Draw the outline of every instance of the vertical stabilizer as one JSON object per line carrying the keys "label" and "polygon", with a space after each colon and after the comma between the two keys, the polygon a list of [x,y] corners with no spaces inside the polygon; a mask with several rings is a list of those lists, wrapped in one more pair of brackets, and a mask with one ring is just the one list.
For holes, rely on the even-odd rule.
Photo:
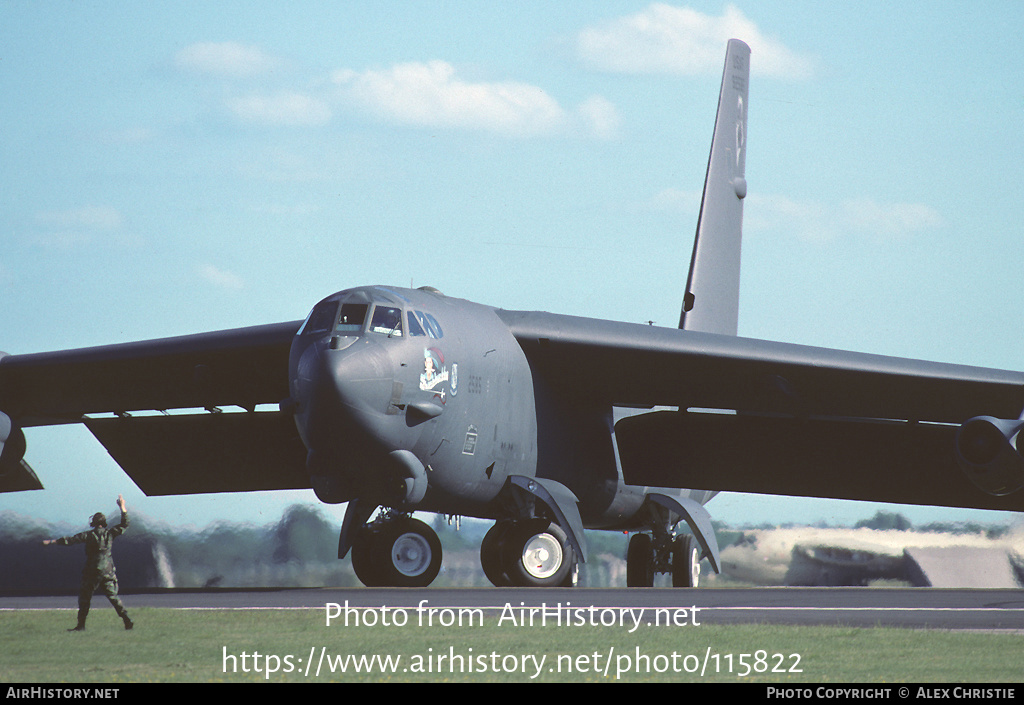
{"label": "vertical stabilizer", "polygon": [[694,246],[679,327],[688,330],[737,335],[738,315],[743,201],[746,195],[745,160],[750,48],[740,40],[732,39],[728,44],[715,125]]}

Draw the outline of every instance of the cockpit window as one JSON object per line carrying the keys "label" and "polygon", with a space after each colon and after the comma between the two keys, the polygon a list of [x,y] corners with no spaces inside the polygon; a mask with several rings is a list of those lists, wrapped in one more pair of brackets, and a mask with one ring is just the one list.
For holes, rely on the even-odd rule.
{"label": "cockpit window", "polygon": [[368,308],[368,304],[362,303],[344,303],[341,307],[335,327],[336,332],[344,334],[358,334],[362,332]]}
{"label": "cockpit window", "polygon": [[433,315],[420,311],[410,311],[410,327],[414,318],[426,332],[429,337],[439,339],[443,337],[443,331],[439,323]]}
{"label": "cockpit window", "polygon": [[307,318],[299,332],[300,335],[304,334],[323,333],[330,331],[334,322],[334,315],[339,302],[335,301],[324,301],[316,305]]}
{"label": "cockpit window", "polygon": [[400,308],[377,305],[374,310],[370,328],[372,332],[384,334],[391,336],[402,336],[402,311]]}
{"label": "cockpit window", "polygon": [[408,319],[409,333],[410,336],[415,336],[424,337],[428,335],[419,322],[414,312],[410,311]]}

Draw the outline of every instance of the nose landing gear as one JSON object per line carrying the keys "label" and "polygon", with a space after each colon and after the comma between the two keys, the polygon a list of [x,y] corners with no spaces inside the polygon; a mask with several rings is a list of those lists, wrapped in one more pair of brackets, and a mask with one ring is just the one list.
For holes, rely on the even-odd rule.
{"label": "nose landing gear", "polygon": [[442,558],[442,548],[437,535],[430,526],[419,520],[408,516],[388,516],[359,528],[352,546],[352,565],[357,577],[366,587],[426,587],[435,579],[440,570]]}

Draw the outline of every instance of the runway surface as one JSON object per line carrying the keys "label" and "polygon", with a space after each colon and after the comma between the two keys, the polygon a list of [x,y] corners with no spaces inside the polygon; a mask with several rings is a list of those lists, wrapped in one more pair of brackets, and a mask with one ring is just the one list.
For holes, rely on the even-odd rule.
{"label": "runway surface", "polygon": [[[653,623],[658,619],[696,619],[702,625],[754,623],[800,625],[889,626],[915,628],[997,630],[1015,630],[1024,633],[1024,590],[1001,589],[867,588],[724,588],[684,590],[667,588],[553,589],[392,589],[336,588],[227,590],[165,590],[123,594],[126,606],[183,609],[326,609],[329,604],[376,610],[380,615],[386,610],[434,610],[439,619],[442,610],[477,609],[499,613],[506,609],[539,608],[548,610],[594,608],[596,613],[618,608],[645,609],[643,620]],[[0,597],[0,610],[77,609],[75,596]],[[93,608],[110,608],[103,596],[94,597]]]}

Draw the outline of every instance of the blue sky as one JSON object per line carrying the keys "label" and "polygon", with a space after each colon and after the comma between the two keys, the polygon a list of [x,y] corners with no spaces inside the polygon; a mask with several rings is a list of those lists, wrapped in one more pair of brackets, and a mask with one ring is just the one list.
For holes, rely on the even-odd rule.
{"label": "blue sky", "polygon": [[[726,40],[736,35],[753,48],[740,335],[1013,370],[1024,366],[1024,318],[1013,298],[1024,254],[1021,225],[1024,98],[1022,3],[1014,2],[649,2],[23,2],[0,0],[0,349],[18,354],[300,319],[321,296],[358,284],[433,285],[449,294],[499,306],[670,325],[677,320],[710,140]],[[0,507],[54,521],[110,507],[120,491],[134,508],[170,523],[203,525],[219,517],[268,522],[305,493],[146,499],[83,428],[29,429],[27,457],[48,490],[0,497]],[[875,505],[722,495],[708,505],[714,516],[733,521],[854,520],[874,513]],[[895,507],[917,520],[969,517],[1000,521],[1008,515]]]}

